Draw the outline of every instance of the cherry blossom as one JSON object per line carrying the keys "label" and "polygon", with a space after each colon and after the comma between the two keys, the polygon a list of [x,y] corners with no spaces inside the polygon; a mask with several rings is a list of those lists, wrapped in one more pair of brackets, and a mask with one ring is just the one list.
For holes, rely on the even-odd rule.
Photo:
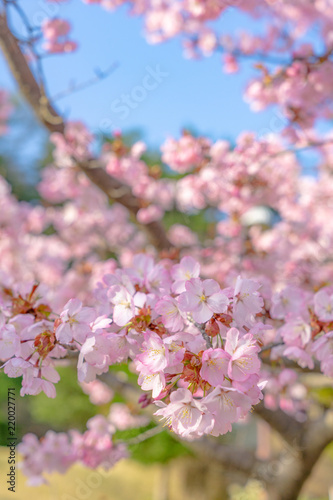
{"label": "cherry blossom", "polygon": [[240,277],[238,277],[236,282],[234,294],[233,305],[233,313],[238,324],[242,326],[248,322],[254,312],[255,314],[260,312],[262,308],[263,302],[257,290],[260,288],[260,285],[252,280],[245,280]]}
{"label": "cherry blossom", "polygon": [[327,290],[323,289],[318,292],[314,297],[315,311],[318,317],[323,321],[333,321],[333,295],[329,294]]}
{"label": "cherry blossom", "polygon": [[230,355],[228,366],[228,374],[231,379],[238,381],[243,381],[247,379],[249,375],[258,373],[260,366],[260,361],[257,355],[258,347],[255,340],[251,334],[246,334],[240,338],[239,332],[236,328],[232,328],[228,331],[225,346],[225,352]]}
{"label": "cherry blossom", "polygon": [[57,472],[63,474],[75,463],[80,463],[92,468],[101,465],[106,469],[111,468],[119,460],[127,456],[126,448],[122,445],[114,445],[112,441],[113,428],[109,421],[101,415],[97,415],[88,421],[87,425],[88,429],[82,435],[77,431],[71,431],[68,433],[56,433],[52,431],[48,431],[40,441],[34,434],[26,434],[23,439],[18,448],[23,457],[22,467],[23,471],[29,478],[29,484],[36,486],[46,482],[43,473],[48,473]]}
{"label": "cherry blossom", "polygon": [[230,387],[218,386],[209,394],[203,399],[203,403],[214,416],[214,426],[210,434],[217,436],[223,434],[231,430],[231,423],[236,421],[239,416],[239,408],[245,413],[250,410],[251,404],[250,399],[239,391]]}
{"label": "cherry blossom", "polygon": [[67,38],[71,30],[71,27],[69,22],[65,20],[56,18],[57,19],[46,19],[42,25],[43,34],[46,40],[44,44],[44,48],[47,52],[54,53],[61,53],[72,52],[77,49],[77,43]]}
{"label": "cherry blossom", "polygon": [[86,337],[91,333],[90,323],[94,321],[95,317],[95,313],[92,308],[82,307],[82,302],[76,299],[71,299],[64,307],[63,311],[60,315],[61,323],[57,329],[56,332],[57,339],[62,343],[70,343],[73,339],[81,343],[85,341]]}
{"label": "cherry blossom", "polygon": [[198,278],[192,278],[185,283],[185,290],[179,297],[179,307],[182,311],[191,313],[195,321],[202,323],[206,322],[212,317],[214,313],[222,313],[226,311],[228,303],[228,298],[222,293],[218,284],[215,280],[206,280],[202,281]]}
{"label": "cherry blossom", "polygon": [[202,367],[200,373],[203,379],[207,381],[210,385],[214,386],[218,386],[223,384],[225,377],[228,373],[228,363],[230,359],[228,355],[223,349],[218,348],[216,349],[209,349],[205,351],[202,356]]}
{"label": "cherry blossom", "polygon": [[205,406],[194,400],[190,391],[186,389],[179,389],[170,395],[170,403],[156,412],[155,414],[166,419],[166,424],[175,432],[181,436],[191,438],[191,434],[201,435],[206,432],[208,434],[212,427],[212,417],[205,413]]}

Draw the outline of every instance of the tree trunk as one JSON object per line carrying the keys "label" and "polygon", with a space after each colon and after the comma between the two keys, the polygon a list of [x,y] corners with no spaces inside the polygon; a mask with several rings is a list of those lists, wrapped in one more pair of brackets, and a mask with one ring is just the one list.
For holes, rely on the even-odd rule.
{"label": "tree trunk", "polygon": [[221,465],[201,458],[191,458],[187,459],[181,459],[173,461],[170,466],[170,495],[169,500],[181,500],[185,499],[198,500],[228,500],[227,485],[223,469]]}

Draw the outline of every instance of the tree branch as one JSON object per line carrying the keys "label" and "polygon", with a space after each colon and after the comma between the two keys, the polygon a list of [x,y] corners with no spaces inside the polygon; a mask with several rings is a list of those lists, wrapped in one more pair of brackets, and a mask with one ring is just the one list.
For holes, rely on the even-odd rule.
{"label": "tree branch", "polygon": [[[0,46],[3,52],[13,76],[16,81],[21,92],[24,97],[30,105],[39,120],[47,129],[51,133],[57,132],[63,134],[65,130],[65,123],[62,117],[54,107],[46,95],[44,89],[38,84],[34,75],[19,45],[19,43],[9,28],[5,14],[0,14]],[[110,200],[121,204],[127,208],[132,215],[136,216],[140,208],[140,203],[138,199],[134,197],[129,187],[110,176],[98,163],[96,159],[92,159],[85,162],[77,162],[77,166],[86,174],[89,179],[107,195]],[[164,229],[160,222],[155,221],[148,224],[139,226],[146,232],[151,243],[159,250],[170,249],[172,246],[167,237]]]}
{"label": "tree branch", "polygon": [[273,411],[270,410],[265,407],[263,402],[261,402],[254,407],[254,413],[267,422],[275,431],[279,433],[282,438],[289,443],[298,443],[300,442],[304,426],[292,417],[288,415],[280,409]]}
{"label": "tree branch", "polygon": [[275,365],[276,361],[271,361],[268,357],[264,356],[260,356],[262,352],[269,349],[270,347],[267,349],[262,349],[259,353],[260,358],[263,364],[273,369],[277,368],[281,370],[281,367],[285,368],[289,368],[301,373],[309,373],[322,374],[320,367],[320,363],[315,360],[314,368],[305,367],[301,367],[298,363],[294,361],[284,357],[279,358],[278,361],[281,362],[281,365]]}
{"label": "tree branch", "polygon": [[333,409],[325,411],[322,417],[318,420],[309,424],[307,433],[304,436],[302,443],[305,449],[311,450],[311,455],[315,454],[315,449],[319,449],[319,454],[329,443],[333,441]]}
{"label": "tree branch", "polygon": [[260,461],[256,458],[255,453],[250,450],[240,448],[233,445],[227,445],[223,444],[215,438],[214,440],[206,437],[192,443],[185,444],[199,456],[203,456],[211,460],[217,461],[222,465],[224,469],[244,474],[248,477],[251,476],[257,476],[257,470],[261,469],[258,465]]}
{"label": "tree branch", "polygon": [[[275,467],[271,468],[269,481],[266,481],[270,491],[270,498],[273,500],[293,500],[298,497],[306,480],[310,475],[313,468],[328,444],[333,441],[333,409],[325,412],[321,418],[314,422],[310,422],[302,426],[301,440],[286,453],[280,455],[279,459],[275,463]],[[275,475],[271,473],[275,471]]]}

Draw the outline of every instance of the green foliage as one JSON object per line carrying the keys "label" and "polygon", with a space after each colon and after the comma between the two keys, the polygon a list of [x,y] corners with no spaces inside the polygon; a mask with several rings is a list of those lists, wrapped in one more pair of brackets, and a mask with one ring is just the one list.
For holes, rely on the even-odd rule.
{"label": "green foliage", "polygon": [[[56,431],[65,431],[72,427],[82,431],[86,430],[86,421],[97,413],[107,415],[110,405],[96,406],[89,402],[89,398],[82,390],[77,381],[76,368],[69,366],[57,368],[62,380],[56,385],[57,393],[56,399],[51,399],[42,394],[35,396],[26,396],[22,399],[19,395],[21,384],[21,378],[9,379],[4,373],[0,373],[0,430],[1,444],[5,443],[7,436],[7,393],[8,387],[16,387],[17,423],[17,435],[19,439],[27,432],[34,432],[40,436],[44,434],[47,430],[52,428]],[[145,464],[160,463],[165,463],[178,456],[191,455],[190,451],[166,430],[140,443],[130,446],[131,455],[133,459]],[[116,432],[115,439],[127,441],[152,428],[156,425],[152,423],[145,427]],[[120,373],[130,383],[137,384],[137,376],[129,370],[127,364],[120,364],[111,367],[111,371]],[[122,394],[115,394],[112,402],[126,402]]]}
{"label": "green foliage", "polygon": [[178,441],[167,431],[164,431],[140,443],[130,446],[129,448],[131,452],[131,458],[144,464],[165,463],[179,456],[188,456],[193,454],[190,451],[185,445]]}
{"label": "green foliage", "polygon": [[24,434],[28,432],[33,432],[39,435],[43,435],[48,429],[52,428],[57,431],[65,431],[71,428],[76,428],[82,431],[86,429],[86,421],[98,412],[107,412],[107,408],[97,407],[90,403],[89,398],[82,390],[77,381],[76,371],[74,367],[60,367],[58,370],[62,379],[57,386],[57,399],[51,399],[42,394],[35,396],[28,396],[20,397],[21,378],[9,379],[4,373],[0,373],[0,429],[1,443],[3,443],[7,435],[7,392],[9,387],[15,387],[16,399],[16,412],[17,434],[19,438]]}
{"label": "green foliage", "polygon": [[190,215],[186,214],[173,210],[174,211],[167,212],[164,217],[163,222],[166,228],[169,229],[172,225],[177,224],[181,224],[189,227],[193,231],[201,238],[207,237],[207,234],[209,231],[210,224],[205,215],[204,211],[198,212],[200,213]]}
{"label": "green foliage", "polygon": [[333,403],[333,387],[324,387],[320,388],[315,388],[310,391],[310,393],[313,399],[315,399],[318,403],[327,408],[328,408],[332,407]]}
{"label": "green foliage", "polygon": [[51,146],[47,138],[47,134],[30,109],[19,97],[13,96],[12,98],[14,110],[10,118],[9,128],[9,132],[0,138],[0,175],[4,177],[11,186],[13,193],[19,200],[30,201],[40,199],[36,186],[39,176],[39,170],[51,161]]}
{"label": "green foliage", "polygon": [[332,461],[333,461],[333,442],[331,443],[327,446],[327,447],[325,451]]}
{"label": "green foliage", "polygon": [[66,430],[74,427],[84,432],[87,420],[99,412],[101,412],[101,407],[96,407],[89,401],[89,397],[83,392],[77,381],[77,375],[75,367],[62,367],[58,369],[61,379],[56,387],[57,393],[57,397],[53,399],[48,398],[44,393],[34,396],[29,397],[29,402],[31,417],[34,422],[47,424],[51,428],[58,430]]}
{"label": "green foliage", "polygon": [[21,414],[21,409],[24,410],[22,403],[22,398],[20,398],[21,378],[9,379],[1,370],[0,375],[0,445],[5,444],[8,436],[8,388],[15,388],[16,402],[16,414],[17,418],[16,421],[17,427],[16,431],[18,436],[22,434],[21,429],[21,419],[19,418]]}

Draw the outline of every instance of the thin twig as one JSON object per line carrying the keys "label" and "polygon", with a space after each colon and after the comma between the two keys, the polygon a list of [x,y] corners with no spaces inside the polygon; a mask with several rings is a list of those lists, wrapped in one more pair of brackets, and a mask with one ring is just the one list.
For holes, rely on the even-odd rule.
{"label": "thin twig", "polygon": [[188,321],[190,321],[200,332],[202,336],[206,342],[207,349],[211,348],[213,347],[211,338],[207,335],[206,331],[204,326],[194,321],[194,320],[190,314],[188,314],[187,317]]}
{"label": "thin twig", "polygon": [[113,73],[119,66],[119,62],[114,62],[109,68],[104,71],[99,70],[95,72],[96,76],[78,84],[71,85],[68,89],[61,91],[50,98],[52,102],[55,102],[66,97],[75,93],[83,90],[98,83],[102,80],[105,79]]}
{"label": "thin twig", "polygon": [[[47,129],[51,133],[57,132],[61,134],[65,133],[66,124],[62,117],[53,105],[52,101],[48,98],[44,89],[44,84],[39,84],[28,63],[22,51],[19,43],[11,31],[5,15],[0,14],[0,44],[11,71],[23,95],[32,108],[38,118]],[[131,215],[135,217],[136,222],[148,237],[150,242],[159,251],[171,250],[173,247],[167,236],[165,229],[159,221],[153,221],[144,225],[140,225],[137,221],[137,214],[141,207],[140,200],[133,195],[131,188],[110,175],[106,171],[95,158],[91,158],[86,161],[77,160],[77,167],[84,172],[87,176],[99,189],[106,194],[110,201],[116,201],[128,209]],[[116,200],[112,195],[114,192],[118,194]]]}
{"label": "thin twig", "polygon": [[124,440],[116,441],[116,444],[122,443],[128,445],[126,446],[130,446],[138,444],[147,440],[154,436],[159,434],[165,430],[166,429],[162,426],[156,426],[152,428],[135,437],[125,441]]}
{"label": "thin twig", "polygon": [[283,341],[278,343],[272,343],[265,346],[261,348],[260,353],[264,352],[268,350],[271,350],[272,348],[284,345]]}

